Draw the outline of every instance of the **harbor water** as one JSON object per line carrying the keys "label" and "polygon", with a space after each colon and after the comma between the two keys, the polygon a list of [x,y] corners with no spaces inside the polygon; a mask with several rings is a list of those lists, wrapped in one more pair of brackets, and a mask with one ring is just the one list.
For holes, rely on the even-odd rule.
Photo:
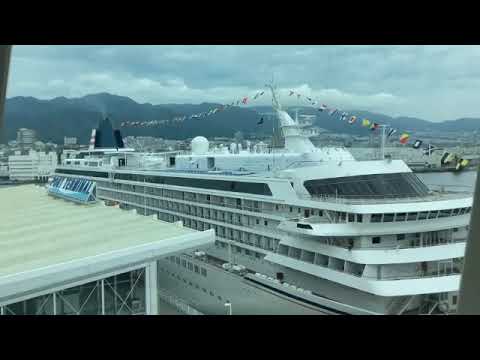
{"label": "harbor water", "polygon": [[443,172],[421,173],[417,174],[420,179],[428,186],[433,190],[437,190],[442,188],[447,191],[459,191],[463,192],[465,191],[472,192],[474,191],[476,176],[477,178],[477,171],[473,170],[466,170],[461,172]]}

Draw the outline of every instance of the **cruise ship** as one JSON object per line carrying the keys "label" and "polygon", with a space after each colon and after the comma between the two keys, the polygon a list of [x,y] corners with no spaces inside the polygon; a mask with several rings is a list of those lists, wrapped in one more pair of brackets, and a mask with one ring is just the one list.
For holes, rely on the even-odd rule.
{"label": "cruise ship", "polygon": [[53,193],[80,192],[85,201],[101,200],[121,208],[198,230],[216,229],[215,246],[164,258],[160,263],[158,276],[163,277],[164,291],[180,298],[205,314],[348,314],[369,315],[400,314],[451,314],[456,312],[460,279],[472,205],[472,194],[431,191],[402,160],[357,161],[345,148],[315,147],[299,122],[291,117],[281,106],[274,87],[270,86],[273,108],[278,118],[285,142],[283,149],[269,149],[263,144],[234,144],[212,147],[204,137],[193,138],[191,152],[144,154],[125,149],[120,142],[109,149],[96,147],[79,154],[78,158],[65,160],[57,169],[48,190]]}

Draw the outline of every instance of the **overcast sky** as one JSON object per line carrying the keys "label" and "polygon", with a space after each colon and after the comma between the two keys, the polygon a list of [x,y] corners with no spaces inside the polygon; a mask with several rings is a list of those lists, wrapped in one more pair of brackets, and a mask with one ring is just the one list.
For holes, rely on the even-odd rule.
{"label": "overcast sky", "polygon": [[[480,46],[227,46],[85,46],[14,46],[13,51],[8,96],[32,96],[48,100],[57,96],[78,97],[91,93],[106,92],[129,97],[138,102],[155,104],[216,102],[229,103],[245,96],[253,96],[273,75],[281,93],[281,101],[287,105],[300,104],[288,95],[288,89],[296,90],[332,107],[380,112],[394,116],[413,116],[432,121],[439,121],[464,117],[480,117]],[[270,97],[264,96],[256,104],[266,105],[271,103]]]}

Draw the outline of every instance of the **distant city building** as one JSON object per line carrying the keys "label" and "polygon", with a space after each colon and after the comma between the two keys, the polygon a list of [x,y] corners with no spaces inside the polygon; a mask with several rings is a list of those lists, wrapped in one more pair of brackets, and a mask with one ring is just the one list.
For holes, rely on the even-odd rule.
{"label": "distant city building", "polygon": [[77,138],[75,137],[64,137],[64,145],[67,146],[77,145]]}
{"label": "distant city building", "polygon": [[36,140],[36,134],[35,130],[23,128],[19,128],[17,132],[17,146],[18,146],[23,149],[31,149],[33,145]]}
{"label": "distant city building", "polygon": [[57,164],[57,154],[54,152],[47,153],[30,150],[27,154],[22,155],[20,151],[16,151],[15,154],[8,157],[8,167],[10,180],[28,181],[31,180],[47,181],[49,176],[53,173]]}
{"label": "distant city building", "polygon": [[2,161],[0,161],[0,178],[5,178],[9,176],[8,165],[9,164]]}
{"label": "distant city building", "polygon": [[35,141],[33,145],[33,149],[37,151],[45,151],[46,149],[46,144],[41,141]]}

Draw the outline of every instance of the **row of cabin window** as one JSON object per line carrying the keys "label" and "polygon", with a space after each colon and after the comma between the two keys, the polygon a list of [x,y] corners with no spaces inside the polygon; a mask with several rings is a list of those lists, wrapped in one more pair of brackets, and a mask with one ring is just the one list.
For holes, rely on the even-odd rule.
{"label": "row of cabin window", "polygon": [[[179,210],[182,204],[177,203],[164,200],[151,199],[147,199],[147,205],[161,207],[169,209],[175,209]],[[207,211],[207,216],[210,217],[211,211],[214,215],[212,216],[216,218],[217,211],[195,206],[185,205],[186,212],[190,214],[194,213],[196,215],[204,209]],[[233,217],[237,214],[231,213],[227,213],[227,215],[231,221],[233,221]],[[133,200],[134,199],[141,201],[143,197],[139,196],[131,195]],[[222,221],[225,219],[225,213],[220,213]],[[264,226],[268,226],[268,220],[263,220]],[[256,224],[258,225],[260,224],[260,220],[256,218]],[[207,201],[211,200],[210,199],[210,195],[207,195]],[[258,207],[258,202],[255,202],[255,207]],[[240,223],[240,216],[242,215],[237,215]],[[135,191],[135,185],[131,185]],[[237,199],[237,205],[240,201],[240,199]],[[314,211],[312,209],[312,216]],[[321,212],[321,210],[318,211]]]}
{"label": "row of cabin window", "polygon": [[[372,244],[377,244],[381,243],[381,237],[372,237]],[[405,240],[405,234],[397,234],[397,241]],[[420,233],[415,233],[415,238],[420,238]]]}
{"label": "row of cabin window", "polygon": [[[175,277],[179,280],[183,280],[183,281],[186,285],[187,283],[191,286],[197,288],[195,289],[200,289],[200,286],[197,284],[195,284],[190,281],[187,282],[187,279],[183,278],[176,274],[167,270],[162,269],[164,268],[159,268],[162,270],[160,271],[164,271],[169,275],[170,275],[175,278]],[[214,297],[215,295],[212,290],[209,291],[210,296]],[[221,296],[219,295],[217,295],[217,299],[220,301],[222,301],[223,300]],[[203,288],[202,287],[202,291],[205,293],[207,293],[207,289]]]}
{"label": "row of cabin window", "polygon": [[[381,243],[381,237],[372,237],[372,244],[377,244]],[[397,234],[397,241],[405,240],[406,236],[405,234]],[[420,238],[420,233],[415,233],[415,238],[418,239]],[[459,229],[457,228],[453,228],[453,232],[458,232]]]}
{"label": "row of cabin window", "polygon": [[472,207],[463,208],[451,209],[436,211],[430,211],[406,213],[397,213],[375,214],[371,214],[371,223],[385,222],[414,221],[418,220],[433,219],[445,217],[461,215],[465,214],[470,213]]}
{"label": "row of cabin window", "polygon": [[170,262],[174,263],[178,266],[181,266],[185,268],[188,268],[188,270],[193,271],[200,274],[205,277],[207,276],[207,272],[205,268],[201,267],[190,262],[188,262],[184,259],[180,259],[179,257],[171,256],[168,258]]}

